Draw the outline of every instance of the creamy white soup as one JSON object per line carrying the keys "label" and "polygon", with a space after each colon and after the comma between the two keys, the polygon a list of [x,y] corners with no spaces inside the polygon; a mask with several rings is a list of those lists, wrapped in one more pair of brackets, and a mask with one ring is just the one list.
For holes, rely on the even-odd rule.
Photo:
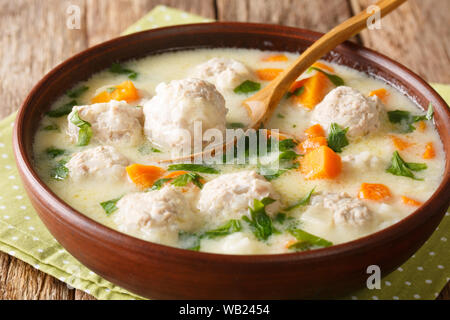
{"label": "creamy white soup", "polygon": [[[253,116],[242,102],[266,85],[296,58],[297,54],[232,48],[226,49],[204,49],[166,53],[112,66],[77,85],[57,100],[42,120],[34,141],[34,165],[41,178],[64,201],[87,216],[109,227],[145,240],[186,249],[228,254],[273,254],[316,249],[350,241],[386,228],[409,215],[428,199],[440,183],[444,168],[443,146],[433,123],[433,106],[425,112],[406,96],[391,86],[366,74],[333,63],[318,61],[294,83],[263,130],[259,140],[261,150],[268,146],[268,154],[247,152],[244,163],[205,164],[161,163],[160,160],[177,157],[187,150],[192,151],[195,123],[201,123],[200,134],[212,129],[222,134],[228,129],[246,128]],[[206,147],[208,141],[200,141],[200,148]],[[250,142],[250,137],[242,137],[242,142]]]}

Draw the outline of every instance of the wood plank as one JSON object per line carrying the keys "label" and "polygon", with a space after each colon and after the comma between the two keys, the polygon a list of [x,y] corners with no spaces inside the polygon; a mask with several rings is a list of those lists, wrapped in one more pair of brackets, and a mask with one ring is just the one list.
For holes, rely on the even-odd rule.
{"label": "wood plank", "polygon": [[135,22],[149,11],[156,5],[164,5],[172,7],[213,19],[215,18],[214,0],[191,0],[187,1],[183,0],[124,0],[120,1],[100,0],[87,0],[87,5],[86,20],[88,32],[88,45],[91,46],[112,38],[117,36],[124,31],[127,27]]}
{"label": "wood plank", "polygon": [[[54,66],[62,60],[86,47],[85,38],[82,30],[70,30],[65,26],[66,10],[69,2],[54,0],[49,1],[31,0],[20,0],[14,1],[0,0],[0,28],[2,32],[0,39],[0,85],[0,97],[2,104],[0,111],[0,119],[19,107],[26,95],[37,81]],[[76,4],[83,8],[84,4],[82,0],[74,0],[70,3]]]}
{"label": "wood plank", "polygon": [[[450,1],[434,0],[410,0],[381,21],[382,29],[367,30],[360,33],[364,45],[380,52],[405,65],[428,81],[450,83],[450,69],[448,65],[450,60],[450,30],[448,22],[448,14],[450,10]],[[370,0],[351,0],[353,11],[358,12],[374,2]]]}
{"label": "wood plank", "polygon": [[269,23],[300,27],[322,32],[326,32],[352,15],[347,1],[337,0],[317,0],[313,1],[305,0],[279,0],[275,1],[269,0],[217,0],[218,18],[219,20]]}

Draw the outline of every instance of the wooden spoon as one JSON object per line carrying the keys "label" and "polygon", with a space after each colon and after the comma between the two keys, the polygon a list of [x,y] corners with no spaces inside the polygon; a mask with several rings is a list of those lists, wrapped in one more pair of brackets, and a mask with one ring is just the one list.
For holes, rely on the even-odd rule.
{"label": "wooden spoon", "polygon": [[[371,10],[370,14],[364,10],[340,24],[324,35],[300,55],[292,65],[281,73],[264,88],[243,102],[249,111],[251,119],[251,123],[249,128],[258,129],[270,119],[274,111],[283,97],[290,88],[293,82],[315,62],[338,45],[347,40],[367,27],[369,18],[374,14]],[[374,5],[378,7],[380,17],[384,17],[407,0],[380,0]],[[190,156],[164,160],[159,162],[179,162],[193,159],[199,157],[206,157],[211,155],[211,151],[189,155]],[[230,145],[235,141],[224,143],[224,150]]]}

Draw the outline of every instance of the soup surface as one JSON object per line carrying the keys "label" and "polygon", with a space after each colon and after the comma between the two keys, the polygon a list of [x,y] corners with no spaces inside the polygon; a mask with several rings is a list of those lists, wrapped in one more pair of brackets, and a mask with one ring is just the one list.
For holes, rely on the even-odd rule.
{"label": "soup surface", "polygon": [[[227,49],[204,49],[166,53],[122,64],[116,64],[79,84],[55,102],[50,111],[42,120],[34,141],[34,165],[43,180],[64,201],[87,216],[107,226],[145,240],[187,249],[229,254],[272,254],[315,249],[353,240],[392,225],[410,214],[429,198],[439,184],[444,170],[443,147],[432,121],[432,105],[426,114],[403,94],[387,84],[355,70],[323,61],[317,62],[294,83],[263,130],[258,131],[256,145],[250,136],[242,137],[244,159],[230,153],[224,164],[164,164],[157,161],[176,157],[193,147],[207,147],[207,132],[215,134],[247,127],[252,115],[242,102],[264,86],[296,58],[296,54],[231,48]],[[200,132],[200,146],[193,139],[194,132]]]}

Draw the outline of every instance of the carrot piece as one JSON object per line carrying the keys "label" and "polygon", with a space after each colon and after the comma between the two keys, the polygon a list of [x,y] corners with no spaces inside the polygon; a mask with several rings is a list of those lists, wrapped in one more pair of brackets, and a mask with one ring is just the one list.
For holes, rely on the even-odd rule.
{"label": "carrot piece", "polygon": [[294,239],[287,241],[285,245],[285,248],[288,248],[294,244],[298,242],[298,240],[292,240]]}
{"label": "carrot piece", "polygon": [[298,80],[294,82],[291,86],[289,90],[290,93],[294,93],[297,89],[303,86],[304,86],[305,82],[309,79],[307,78],[299,80]]}
{"label": "carrot piece", "polygon": [[384,103],[386,103],[389,95],[389,93],[385,88],[381,88],[370,92],[369,95],[370,96],[376,96]]}
{"label": "carrot piece", "polygon": [[185,171],[179,170],[181,171],[175,171],[171,172],[163,177],[165,179],[171,179],[177,177],[181,175],[189,173],[187,172],[189,171]]}
{"label": "carrot piece", "polygon": [[430,159],[434,158],[436,154],[433,143],[431,142],[430,142],[426,144],[425,148],[425,152],[423,154],[423,158],[426,159]]}
{"label": "carrot piece", "polygon": [[270,68],[266,68],[264,69],[260,69],[256,70],[256,72],[259,78],[260,79],[264,81],[270,81],[276,78],[283,70],[284,69]]}
{"label": "carrot piece", "polygon": [[321,146],[327,146],[327,141],[326,137],[320,136],[316,137],[312,137],[305,140],[297,147],[299,153],[302,154],[308,153],[308,152],[313,150]]}
{"label": "carrot piece", "polygon": [[110,95],[107,91],[103,91],[93,98],[91,100],[92,103],[105,103],[110,101],[111,99]]}
{"label": "carrot piece", "polygon": [[395,136],[391,135],[390,137],[396,149],[397,149],[400,151],[401,151],[413,145],[413,143],[411,143],[405,140]]}
{"label": "carrot piece", "polygon": [[267,56],[263,58],[262,57],[262,62],[263,61],[267,62],[288,61],[288,57],[286,55],[282,54],[276,54],[274,55]]}
{"label": "carrot piece", "polygon": [[318,61],[316,62],[311,66],[314,67],[324,70],[331,72],[334,72],[334,69],[330,66]]}
{"label": "carrot piece", "polygon": [[414,206],[421,206],[422,204],[422,202],[416,200],[405,196],[401,196],[402,202],[407,205]]}
{"label": "carrot piece", "polygon": [[304,174],[306,179],[331,179],[337,177],[340,173],[342,168],[342,164],[340,156],[327,146],[321,146],[307,153],[300,161],[300,171]]}
{"label": "carrot piece", "polygon": [[418,127],[419,131],[424,132],[426,130],[427,126],[425,121],[419,121],[418,123]]}
{"label": "carrot piece", "polygon": [[116,90],[114,90],[111,94],[112,99],[120,101],[120,100],[124,100],[128,102],[134,101],[139,99],[139,94],[132,81],[128,80],[116,86]]}
{"label": "carrot piece", "polygon": [[312,109],[321,101],[327,93],[332,84],[330,80],[327,77],[327,76],[320,72],[318,72],[304,82],[304,91],[298,96],[293,96],[294,100],[298,103],[302,104],[305,108]]}
{"label": "carrot piece", "polygon": [[310,138],[319,137],[324,137],[326,136],[325,131],[321,125],[320,124],[316,124],[308,128],[304,131],[306,135]]}
{"label": "carrot piece", "polygon": [[141,188],[144,189],[151,187],[155,181],[159,179],[165,172],[165,170],[161,168],[156,166],[137,164],[133,164],[126,167],[126,171],[131,181]]}
{"label": "carrot piece", "polygon": [[127,81],[113,87],[113,92],[104,91],[100,93],[91,100],[94,103],[101,103],[108,102],[112,100],[116,100],[119,101],[124,100],[128,102],[131,102],[139,99],[139,94],[132,81],[127,80]]}
{"label": "carrot piece", "polygon": [[389,188],[383,184],[362,183],[358,194],[358,198],[363,199],[367,199],[377,201],[382,201],[387,199],[391,197],[391,193]]}

